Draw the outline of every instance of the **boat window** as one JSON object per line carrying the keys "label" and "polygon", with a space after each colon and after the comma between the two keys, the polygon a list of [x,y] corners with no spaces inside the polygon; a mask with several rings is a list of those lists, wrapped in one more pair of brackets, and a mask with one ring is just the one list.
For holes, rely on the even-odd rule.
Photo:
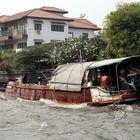
{"label": "boat window", "polygon": [[91,69],[93,70],[89,70],[87,76],[87,80],[88,86],[98,86],[100,82],[100,74],[101,76],[100,71],[99,69]]}
{"label": "boat window", "polygon": [[125,90],[137,92],[140,91],[140,73],[139,60],[135,59],[131,59],[128,61],[126,61],[122,63],[118,66],[118,73],[119,77],[118,75],[119,83],[119,90]]}
{"label": "boat window", "polygon": [[116,77],[115,66],[116,66],[114,63],[113,65],[109,65],[101,67],[100,69],[101,71],[100,70],[101,76],[101,81],[99,86],[104,89],[107,90],[112,91],[113,89],[113,91],[117,89],[117,82]]}

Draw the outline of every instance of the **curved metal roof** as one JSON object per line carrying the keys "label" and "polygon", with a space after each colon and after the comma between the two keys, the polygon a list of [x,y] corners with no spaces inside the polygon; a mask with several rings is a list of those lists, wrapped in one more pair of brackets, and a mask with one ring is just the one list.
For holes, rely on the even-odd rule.
{"label": "curved metal roof", "polygon": [[128,59],[128,57],[124,57],[126,58],[119,58],[113,59],[109,59],[98,61],[97,61],[89,66],[88,69],[91,69],[104,66],[108,65],[115,64],[122,62],[124,60]]}
{"label": "curved metal roof", "polygon": [[52,76],[50,88],[53,89],[61,90],[72,91],[79,91],[81,90],[81,86],[82,80],[84,76],[84,73],[88,66],[92,64],[94,62],[87,62],[83,63],[73,63],[59,66],[55,71],[54,74],[54,76]]}

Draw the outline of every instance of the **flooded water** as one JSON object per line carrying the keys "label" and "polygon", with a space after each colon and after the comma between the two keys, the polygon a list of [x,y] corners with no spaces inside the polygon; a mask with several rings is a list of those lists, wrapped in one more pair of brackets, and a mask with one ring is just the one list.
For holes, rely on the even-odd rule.
{"label": "flooded water", "polygon": [[66,108],[49,103],[51,105],[47,105],[45,101],[27,101],[20,99],[15,100],[0,100],[0,140],[138,140],[140,137],[140,103],[138,102],[134,104],[128,105],[123,104],[119,105],[111,105],[99,107],[88,106],[84,105],[78,106],[70,106]]}

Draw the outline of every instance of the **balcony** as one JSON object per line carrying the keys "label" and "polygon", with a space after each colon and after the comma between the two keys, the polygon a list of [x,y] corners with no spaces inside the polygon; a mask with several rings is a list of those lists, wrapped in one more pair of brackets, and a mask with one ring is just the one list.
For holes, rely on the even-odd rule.
{"label": "balcony", "polygon": [[8,31],[1,31],[0,34],[0,41],[5,41],[13,39],[12,38],[12,32]]}
{"label": "balcony", "polygon": [[0,41],[8,41],[17,40],[25,38],[27,38],[27,35],[26,30],[19,30],[15,31],[1,31],[0,34]]}

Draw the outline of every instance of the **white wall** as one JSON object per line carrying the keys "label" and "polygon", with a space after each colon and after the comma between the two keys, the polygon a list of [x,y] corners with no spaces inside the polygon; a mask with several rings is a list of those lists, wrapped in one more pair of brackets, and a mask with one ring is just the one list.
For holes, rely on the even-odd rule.
{"label": "white wall", "polygon": [[[88,33],[88,37],[91,38],[96,36],[96,35],[93,30],[83,29],[70,28],[68,27],[68,23],[67,21],[57,20],[42,19],[36,18],[37,19],[33,18],[27,18],[27,26],[26,24],[27,30],[27,36],[28,34],[27,41],[27,46],[34,46],[35,44],[34,40],[37,39],[43,40],[42,44],[49,43],[52,41],[63,41],[71,35],[67,34],[70,32],[73,32],[73,37],[78,37],[84,33]],[[52,22],[57,22],[55,23],[60,22],[65,24],[63,24],[64,26],[64,32],[51,31],[51,26]],[[42,21],[42,29],[40,33],[41,34],[37,34],[37,32],[34,28],[34,23],[35,19],[37,21]],[[21,39],[22,40],[15,41],[13,42],[14,46],[14,49],[17,49],[17,43],[22,42],[27,40]],[[1,42],[0,44],[6,44]],[[16,28],[15,30],[17,30]]]}
{"label": "white wall", "polygon": [[[42,43],[48,43],[52,40],[65,40],[66,37],[68,37],[68,23],[66,20],[65,22],[60,20],[61,21],[56,21],[52,20],[42,19],[28,18],[27,21],[27,31],[28,37],[27,46],[33,46],[34,44],[34,39],[42,39],[45,41]],[[64,25],[64,32],[57,32],[51,31],[51,22],[62,22],[66,23]],[[34,20],[44,21],[42,23],[42,29],[39,35],[38,33],[37,35],[36,31],[35,29],[34,31]]]}
{"label": "white wall", "polygon": [[95,37],[94,31],[93,30],[85,29],[79,29],[73,28],[69,28],[69,32],[73,32],[73,37],[79,37],[83,35],[83,33],[88,33],[88,38],[92,38]]}
{"label": "white wall", "polygon": [[64,21],[66,22],[60,21],[61,22],[65,23],[64,26],[64,32],[51,31],[51,22],[59,22],[57,21],[53,21],[55,20],[51,21],[48,21],[49,23],[48,22],[49,26],[48,24],[49,29],[48,32],[47,37],[49,40],[49,41],[53,40],[57,40],[64,41],[66,37],[67,39],[68,36],[68,22]]}

